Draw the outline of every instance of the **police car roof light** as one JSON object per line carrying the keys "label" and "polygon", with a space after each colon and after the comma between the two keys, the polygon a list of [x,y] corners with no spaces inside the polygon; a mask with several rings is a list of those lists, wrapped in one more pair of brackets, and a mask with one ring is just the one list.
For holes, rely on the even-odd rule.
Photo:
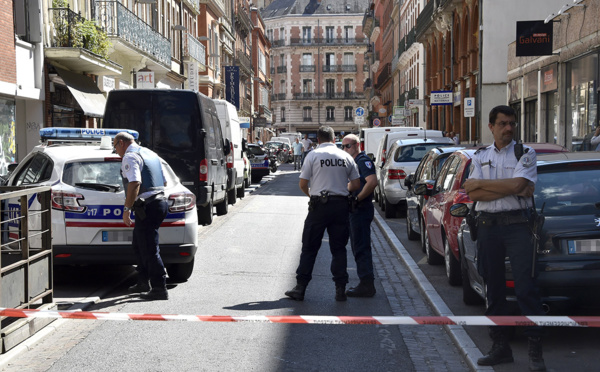
{"label": "police car roof light", "polygon": [[120,132],[126,132],[132,135],[136,141],[139,137],[139,133],[135,130],[123,129],[84,128],[53,127],[50,127],[40,129],[40,136],[42,141],[55,140],[53,141],[59,140],[64,141],[68,140],[91,141],[101,141],[102,136],[108,136],[112,138]]}

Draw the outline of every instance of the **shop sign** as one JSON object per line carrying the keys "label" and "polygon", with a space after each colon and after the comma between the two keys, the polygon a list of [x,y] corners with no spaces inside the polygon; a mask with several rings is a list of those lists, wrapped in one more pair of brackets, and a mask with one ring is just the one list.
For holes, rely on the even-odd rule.
{"label": "shop sign", "polygon": [[431,97],[430,102],[432,106],[435,105],[452,105],[453,103],[453,96],[452,91],[432,91],[431,93]]}
{"label": "shop sign", "polygon": [[552,55],[553,27],[553,22],[544,23],[543,19],[540,21],[517,21],[516,54],[517,57],[526,56],[539,56]]}

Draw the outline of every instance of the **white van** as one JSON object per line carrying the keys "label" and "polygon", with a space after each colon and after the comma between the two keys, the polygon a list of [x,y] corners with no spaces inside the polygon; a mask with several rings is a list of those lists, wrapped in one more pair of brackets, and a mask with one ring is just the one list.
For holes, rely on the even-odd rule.
{"label": "white van", "polygon": [[220,122],[222,128],[223,136],[229,140],[231,144],[231,151],[227,158],[227,165],[228,181],[227,186],[229,204],[235,204],[236,198],[243,198],[245,193],[244,174],[244,168],[243,151],[245,151],[242,140],[242,133],[240,127],[240,123],[235,106],[229,102],[222,100],[214,100]]}
{"label": "white van", "polygon": [[292,144],[294,143],[296,138],[298,138],[298,140],[302,140],[302,136],[301,133],[296,132],[296,133],[291,132],[293,133],[284,132],[279,134],[279,137],[284,137],[289,139]]}
{"label": "white van", "polygon": [[418,138],[443,137],[442,131],[430,130],[425,130],[419,127],[377,127],[375,128],[367,128],[361,129],[360,135],[361,149],[374,160],[376,160],[378,146],[382,137],[389,133],[404,132],[404,139],[411,138]]}
{"label": "white van", "polygon": [[290,146],[291,147],[292,140],[289,137],[281,136],[274,137],[276,136],[269,138],[269,141],[276,142],[281,142],[286,144]]}

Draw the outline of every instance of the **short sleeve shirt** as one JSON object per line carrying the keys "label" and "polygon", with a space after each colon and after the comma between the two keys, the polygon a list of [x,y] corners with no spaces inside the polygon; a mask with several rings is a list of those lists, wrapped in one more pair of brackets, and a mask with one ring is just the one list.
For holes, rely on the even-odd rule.
{"label": "short sleeve shirt", "polygon": [[[502,179],[523,177],[533,183],[537,183],[537,157],[534,149],[524,145],[524,153],[518,162],[514,152],[515,141],[513,141],[507,146],[498,150],[494,144],[477,152],[474,156],[472,160],[470,179]],[[524,198],[513,195],[511,195],[491,201],[477,201],[476,210],[493,213],[523,209],[528,207],[532,207],[532,202],[531,198]]]}
{"label": "short sleeve shirt", "polygon": [[298,142],[299,143],[293,142],[292,145],[293,151],[295,156],[296,155],[302,155],[303,149],[303,147],[302,143]]}
{"label": "short sleeve shirt", "polygon": [[[361,184],[359,189],[353,193],[355,196],[359,194],[365,186],[366,182],[366,178],[371,175],[375,175],[376,174],[374,165],[372,159],[368,157],[364,151],[359,153],[355,159],[359,172],[360,176],[360,180]],[[364,199],[367,200],[372,200],[372,194]]]}
{"label": "short sleeve shirt", "polygon": [[301,142],[303,147],[303,151],[306,152],[310,151],[312,145],[312,141],[308,139],[304,139],[299,142]]}
{"label": "short sleeve shirt", "polygon": [[[142,182],[142,174],[141,174],[144,163],[142,158],[137,150],[140,146],[134,143],[132,143],[127,149],[123,157],[122,161],[121,170],[124,177],[127,178],[128,182]],[[154,194],[158,193],[158,191],[147,191],[138,195],[138,198],[146,198]]]}
{"label": "short sleeve shirt", "polygon": [[327,191],[331,195],[344,196],[348,195],[348,182],[360,178],[358,168],[353,158],[344,151],[340,149],[334,143],[322,143],[314,150],[307,155],[304,162],[300,176],[301,179],[310,180],[309,194],[317,196],[323,191]]}

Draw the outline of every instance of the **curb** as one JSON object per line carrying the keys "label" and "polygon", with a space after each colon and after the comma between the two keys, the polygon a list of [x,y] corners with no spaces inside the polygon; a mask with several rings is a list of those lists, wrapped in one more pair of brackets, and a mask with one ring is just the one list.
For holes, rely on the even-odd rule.
{"label": "curb", "polygon": [[[411,276],[424,296],[426,300],[432,307],[437,316],[452,316],[454,315],[445,303],[415,262],[406,249],[383,218],[377,213],[375,213],[375,221],[377,225],[390,245],[402,262],[407,268]],[[462,326],[452,325],[443,325],[446,331],[461,351],[470,369],[474,371],[493,371],[493,367],[483,367],[477,365],[477,359],[484,356]]]}

